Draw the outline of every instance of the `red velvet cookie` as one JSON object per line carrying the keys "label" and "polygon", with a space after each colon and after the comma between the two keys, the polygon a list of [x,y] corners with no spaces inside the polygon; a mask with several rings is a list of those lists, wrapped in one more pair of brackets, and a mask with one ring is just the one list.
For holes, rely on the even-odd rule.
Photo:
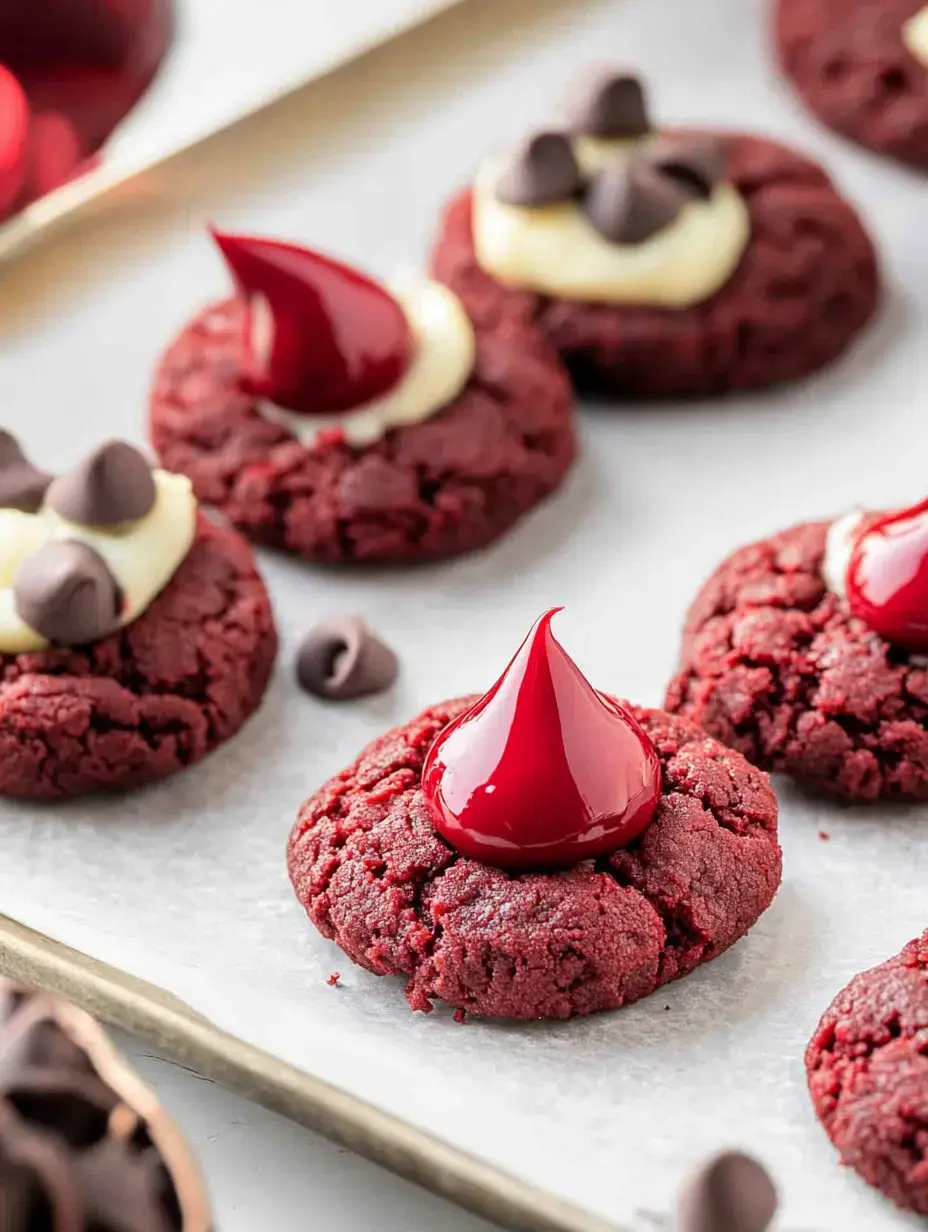
{"label": "red velvet cookie", "polygon": [[758,543],[739,549],[722,563],[695,600],[686,619],[680,671],[667,690],[666,708],[689,718],[763,768],[788,774],[811,788],[859,800],[890,798],[928,799],[928,666],[906,647],[884,637],[825,583],[825,561],[829,524],[820,522],[797,526]]}
{"label": "red velvet cookie", "polygon": [[807,1077],[815,1111],[844,1162],[900,1207],[928,1217],[928,945],[928,930],[894,958],[854,978],[827,1009],[805,1053]]}
{"label": "red velvet cookie", "polygon": [[908,22],[925,7],[922,0],[777,0],[775,35],[780,62],[808,107],[831,129],[880,153],[920,168],[928,168],[928,69],[907,44],[903,33]]}
{"label": "red velvet cookie", "polygon": [[171,774],[196,762],[234,735],[261,703],[276,654],[276,636],[269,597],[246,544],[233,531],[215,526],[200,514],[194,544],[167,586],[135,621],[91,644],[0,656],[0,795],[50,799],[101,790],[125,790]]}
{"label": "red velvet cookie", "polygon": [[[303,374],[303,389],[283,394],[302,422],[313,423],[314,398],[334,413],[314,440],[301,442],[293,428],[296,419],[262,414],[264,403],[250,377],[248,303],[242,296],[201,312],[166,352],[158,367],[150,404],[151,439],[166,467],[188,475],[200,500],[213,505],[253,540],[320,562],[411,561],[466,552],[490,543],[560,485],[575,456],[571,390],[563,368],[533,326],[517,321],[477,327],[473,365],[455,397],[420,421],[393,426],[377,439],[353,444],[338,427],[354,392],[343,388],[346,374]],[[328,328],[306,312],[286,337],[299,337],[300,354],[280,362],[288,371],[313,353],[313,341]],[[397,375],[371,368],[377,387],[367,385],[356,401],[367,402],[372,392],[389,395]],[[343,329],[357,331],[364,314],[352,308]],[[370,311],[384,317],[386,292],[379,289]],[[302,260],[323,260],[297,249]]]}
{"label": "red velvet cookie", "polygon": [[[463,722],[472,724],[464,744],[472,757],[479,712],[506,691],[505,679],[473,709],[475,697],[442,703],[373,742],[354,763],[304,803],[289,842],[289,870],[295,891],[313,923],[356,962],[377,975],[404,975],[411,1008],[428,1011],[434,998],[476,1014],[519,1019],[565,1018],[628,1005],[719,955],[747,932],[773,899],[781,877],[776,800],[765,775],[681,718],[626,706],[585,690],[577,705],[560,705],[560,721],[571,725],[588,705],[601,710],[609,722],[626,722],[653,754],[656,792],[645,819],[638,815],[625,840],[610,836],[600,811],[563,846],[535,849],[525,844],[551,834],[550,797],[556,826],[564,819],[565,801],[551,786],[558,751],[520,699],[515,708],[532,730],[534,753],[521,768],[522,802],[493,757],[493,782],[473,792],[459,762],[443,800],[467,794],[471,816],[456,829],[435,813],[435,775]],[[591,796],[622,781],[622,767],[633,746],[612,755],[595,738],[582,741],[587,755],[571,762],[584,771],[609,770],[604,780],[588,784]],[[540,689],[548,706],[577,688],[577,669],[562,658],[554,667],[560,685],[551,693],[544,670],[528,675],[528,688]],[[539,631],[545,617],[508,670],[537,650]],[[482,823],[490,807],[500,808],[497,837]],[[503,760],[511,763],[516,721]]]}
{"label": "red velvet cookie", "polygon": [[472,227],[472,192],[461,193],[447,209],[433,257],[432,271],[459,295],[473,319],[497,330],[508,322],[528,320],[538,325],[563,356],[578,386],[590,392],[634,399],[710,395],[765,386],[807,375],[835,360],[874,314],[881,285],[874,248],[856,212],[841,196],[823,170],[788,147],[747,134],[730,139],[727,178],[741,194],[750,211],[751,238],[739,266],[726,285],[708,300],[680,310],[556,299],[502,285],[478,266]]}

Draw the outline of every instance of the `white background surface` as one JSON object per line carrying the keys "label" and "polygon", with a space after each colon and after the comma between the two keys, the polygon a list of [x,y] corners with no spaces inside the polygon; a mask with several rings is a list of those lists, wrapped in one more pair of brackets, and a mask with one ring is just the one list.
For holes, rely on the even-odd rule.
{"label": "white background surface", "polygon": [[[884,253],[890,289],[881,322],[839,367],[792,390],[700,407],[583,409],[583,458],[562,493],[495,548],[476,557],[404,573],[338,574],[263,555],[283,634],[279,669],[264,709],[234,743],[183,777],[127,799],[49,809],[2,806],[0,903],[9,914],[167,987],[223,1026],[557,1192],[638,1228],[640,1209],[666,1210],[679,1175],[703,1151],[734,1142],[757,1150],[784,1183],[784,1229],[892,1231],[915,1226],[839,1168],[808,1107],[801,1052],[826,1002],[854,972],[890,955],[924,926],[925,810],[855,810],[807,802],[784,785],[781,796],[786,875],[779,898],[748,939],[710,967],[622,1013],[561,1025],[452,1024],[448,1012],[410,1016],[398,984],[362,974],[308,928],[290,894],[282,851],[298,802],[379,731],[436,699],[489,685],[542,607],[567,602],[556,631],[598,687],[657,704],[675,661],[682,613],[699,583],[729,548],[795,521],[861,504],[897,505],[924,495],[925,316],[928,292],[924,181],[841,144],[809,123],[771,72],[760,0],[472,0],[466,5],[310,91],[242,136],[226,136],[184,167],[170,199],[144,202],[6,276],[2,286],[4,418],[45,466],[65,466],[97,437],[115,432],[141,439],[147,377],[158,348],[201,301],[226,285],[201,228],[203,218],[314,242],[384,273],[422,257],[440,204],[488,148],[551,116],[559,87],[585,60],[606,55],[640,64],[652,82],[656,113],[668,121],[720,121],[780,134],[821,155],[863,209]],[[402,655],[404,673],[393,696],[332,710],[297,693],[291,661],[301,632],[318,616],[364,611]],[[325,985],[333,968],[344,973],[342,989]]]}

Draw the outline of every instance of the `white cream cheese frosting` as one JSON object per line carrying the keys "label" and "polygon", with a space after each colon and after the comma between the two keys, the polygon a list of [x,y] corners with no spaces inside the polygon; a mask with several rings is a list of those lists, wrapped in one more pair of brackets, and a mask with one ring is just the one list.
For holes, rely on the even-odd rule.
{"label": "white cream cheese frosting", "polygon": [[827,533],[826,546],[822,567],[822,575],[828,589],[842,598],[846,598],[847,592],[846,584],[848,571],[852,555],[865,514],[863,510],[857,509],[851,511],[831,523]]}
{"label": "white cream cheese frosting", "polygon": [[906,22],[903,28],[903,40],[910,53],[924,65],[928,68],[928,6],[921,9]]}
{"label": "white cream cheese frosting", "polygon": [[[258,412],[268,420],[282,425],[305,445],[312,445],[323,431],[339,430],[349,445],[360,448],[376,442],[392,429],[424,421],[454,401],[468,382],[476,361],[476,340],[473,326],[459,299],[444,285],[430,280],[410,279],[389,288],[405,312],[415,344],[413,358],[403,378],[387,395],[354,410],[330,416],[314,416],[287,411],[265,400],[259,403]],[[263,335],[254,341],[269,349],[268,330],[273,328],[269,312],[258,316],[254,328]]]}
{"label": "white cream cheese frosting", "polygon": [[[733,184],[719,183],[709,198],[688,202],[673,223],[640,244],[616,244],[599,235],[575,201],[528,207],[507,205],[498,199],[494,188],[507,159],[488,159],[478,174],[474,189],[473,222],[476,256],[482,268],[503,284],[567,299],[679,309],[707,300],[729,281],[750,242],[751,222],[747,205]],[[584,137],[573,140],[574,153],[585,175],[595,173],[609,158],[628,151],[635,143]]]}
{"label": "white cream cheese frosting", "polygon": [[156,489],[155,503],[147,515],[135,521],[107,529],[84,526],[64,519],[46,504],[35,514],[12,509],[0,509],[0,653],[21,653],[42,650],[50,644],[22,620],[17,611],[13,591],[14,578],[21,561],[45,544],[55,541],[78,541],[90,547],[102,558],[123,592],[123,606],[118,624],[123,627],[138,618],[170,580],[189,551],[196,534],[197,505],[189,478],[159,470],[152,471]]}

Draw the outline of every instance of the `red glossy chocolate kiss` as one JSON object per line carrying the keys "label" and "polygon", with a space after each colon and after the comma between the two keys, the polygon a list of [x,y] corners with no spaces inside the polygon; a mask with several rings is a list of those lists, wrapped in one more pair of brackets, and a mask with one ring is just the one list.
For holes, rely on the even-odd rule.
{"label": "red glossy chocolate kiss", "polygon": [[287,409],[308,414],[325,414],[358,408],[390,392],[407,371],[413,352],[413,339],[402,307],[383,287],[353,269],[313,251],[291,244],[212,231],[249,309],[244,380],[244,388]]}
{"label": "red glossy chocolate kiss", "polygon": [[28,104],[24,93],[17,79],[0,64],[0,218],[4,217],[14,206],[18,198],[28,171],[28,151],[30,116]]}
{"label": "red glossy chocolate kiss", "polygon": [[850,609],[883,638],[891,643],[918,653],[928,653],[928,499],[913,507],[884,517],[861,536],[852,553],[847,576],[847,596]]}
{"label": "red glossy chocolate kiss", "polygon": [[661,778],[656,749],[631,716],[613,700],[595,691],[553,636],[550,622],[559,609],[553,609],[540,618],[500,679],[480,701],[441,732],[426,757],[421,783],[438,832],[464,855],[501,867],[525,869],[564,866],[625,847],[648,826],[659,802]]}

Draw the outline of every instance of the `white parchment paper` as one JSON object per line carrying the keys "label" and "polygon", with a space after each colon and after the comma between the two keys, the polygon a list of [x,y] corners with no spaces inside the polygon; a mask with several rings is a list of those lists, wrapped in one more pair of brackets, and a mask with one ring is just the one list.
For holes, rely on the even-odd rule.
{"label": "white parchment paper", "polygon": [[[771,67],[760,0],[472,0],[427,31],[341,75],[312,98],[331,127],[293,143],[283,164],[205,191],[190,210],[107,263],[99,231],[83,259],[98,275],[86,294],[64,297],[2,342],[3,418],[45,466],[64,465],[103,433],[141,438],[147,376],[157,350],[197,304],[226,284],[199,224],[207,210],[220,222],[313,241],[384,273],[420,258],[440,203],[494,142],[512,139],[550,114],[558,88],[585,59],[607,56],[639,64],[653,83],[654,107],[665,120],[738,124],[780,135],[819,154],[863,210],[884,252],[890,292],[879,324],[844,362],[820,377],[780,392],[701,406],[583,408],[583,457],[563,492],[489,552],[436,567],[360,574],[329,572],[262,555],[283,635],[280,664],[264,709],[237,740],[185,776],[130,797],[51,808],[0,807],[0,909],[171,990],[226,1029],[577,1202],[637,1227],[643,1210],[667,1210],[682,1169],[713,1147],[738,1143],[758,1151],[783,1182],[785,1229],[890,1231],[915,1226],[841,1168],[809,1109],[801,1053],[822,1009],[852,974],[892,954],[927,924],[928,817],[924,809],[854,809],[807,801],[782,783],[783,889],[751,936],[711,966],[624,1012],[560,1025],[453,1024],[448,1012],[411,1016],[398,983],[365,976],[311,930],[291,895],[284,864],[285,839],[299,802],[373,736],[436,699],[488,686],[544,606],[566,603],[556,632],[599,687],[656,705],[676,660],[681,615],[700,582],[731,547],[805,518],[918,499],[925,493],[925,313],[928,301],[927,182],[844,145],[808,122]],[[402,655],[403,680],[389,698],[330,708],[297,693],[291,663],[300,634],[316,618],[342,611],[364,612]],[[332,970],[342,971],[343,988],[325,984]]]}

